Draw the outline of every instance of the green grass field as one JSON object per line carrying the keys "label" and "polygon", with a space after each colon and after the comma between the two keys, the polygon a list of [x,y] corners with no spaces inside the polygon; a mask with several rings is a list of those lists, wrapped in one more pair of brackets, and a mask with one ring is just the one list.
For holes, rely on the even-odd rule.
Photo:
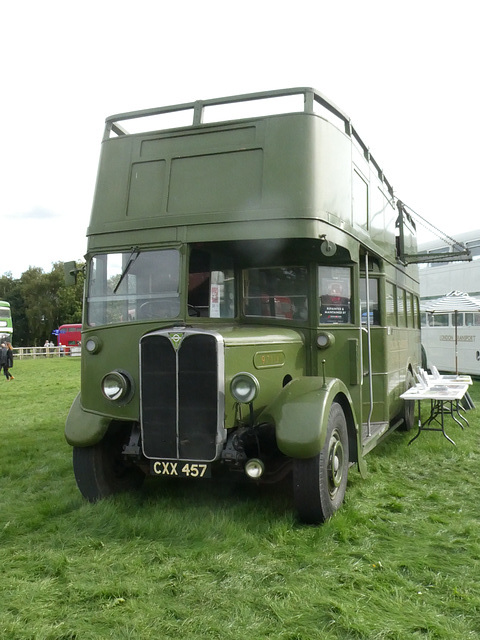
{"label": "green grass field", "polygon": [[[9,640],[188,639],[257,640],[270,637],[281,640],[346,639],[480,639],[480,568],[479,443],[480,411],[469,411],[470,427],[463,431],[450,421],[447,430],[457,443],[455,448],[440,433],[426,432],[408,448],[409,434],[397,432],[367,457],[369,474],[365,480],[352,468],[344,507],[324,527],[305,527],[294,519],[289,483],[261,489],[229,482],[148,480],[140,494],[119,496],[93,505],[85,502],[75,486],[70,449],[63,437],[64,420],[79,386],[79,359],[16,361],[13,382],[0,381],[1,422],[0,477],[1,496],[0,519],[0,638]],[[480,383],[475,384],[470,394],[480,407]]]}

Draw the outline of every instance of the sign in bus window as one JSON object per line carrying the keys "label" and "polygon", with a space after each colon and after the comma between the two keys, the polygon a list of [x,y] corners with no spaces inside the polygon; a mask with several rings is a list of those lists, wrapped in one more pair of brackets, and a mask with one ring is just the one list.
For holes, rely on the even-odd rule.
{"label": "sign in bus window", "polygon": [[318,266],[319,281],[320,323],[351,323],[351,275],[350,268],[346,267],[334,267]]}

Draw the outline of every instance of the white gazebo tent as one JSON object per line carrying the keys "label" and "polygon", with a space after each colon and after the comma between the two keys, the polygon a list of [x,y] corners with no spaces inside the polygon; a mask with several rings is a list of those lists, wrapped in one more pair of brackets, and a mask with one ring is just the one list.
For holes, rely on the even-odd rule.
{"label": "white gazebo tent", "polygon": [[472,297],[465,293],[457,291],[451,291],[444,296],[435,300],[428,301],[424,307],[425,311],[431,313],[454,313],[455,319],[454,325],[455,335],[455,371],[458,376],[458,313],[467,312],[480,312],[480,301]]}

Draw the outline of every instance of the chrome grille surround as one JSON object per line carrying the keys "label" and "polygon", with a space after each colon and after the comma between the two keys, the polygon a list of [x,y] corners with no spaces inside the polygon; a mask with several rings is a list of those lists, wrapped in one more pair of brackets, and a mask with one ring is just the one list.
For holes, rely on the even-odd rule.
{"label": "chrome grille surround", "polygon": [[139,344],[140,380],[140,416],[143,452],[147,459],[187,460],[209,462],[216,460],[220,455],[226,436],[224,425],[225,403],[224,374],[224,340],[217,332],[178,327],[154,331],[142,337]]}

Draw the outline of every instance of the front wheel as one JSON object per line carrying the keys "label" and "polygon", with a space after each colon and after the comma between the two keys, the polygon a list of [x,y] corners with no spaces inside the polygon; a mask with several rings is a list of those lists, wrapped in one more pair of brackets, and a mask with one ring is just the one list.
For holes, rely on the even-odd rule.
{"label": "front wheel", "polygon": [[346,490],[349,460],[348,432],[344,413],[340,405],[334,402],[331,407],[329,416],[325,443],[320,453],[312,458],[304,459],[295,459],[293,467],[294,495],[294,503],[299,519],[308,524],[320,524],[332,516],[342,504]]}
{"label": "front wheel", "polygon": [[92,446],[84,447],[73,447],[73,467],[76,480],[79,490],[86,499],[93,502],[117,493],[138,489],[143,483],[145,476],[141,469],[123,459],[122,454],[123,447],[128,437],[122,429],[115,429],[108,432],[102,441]]}

